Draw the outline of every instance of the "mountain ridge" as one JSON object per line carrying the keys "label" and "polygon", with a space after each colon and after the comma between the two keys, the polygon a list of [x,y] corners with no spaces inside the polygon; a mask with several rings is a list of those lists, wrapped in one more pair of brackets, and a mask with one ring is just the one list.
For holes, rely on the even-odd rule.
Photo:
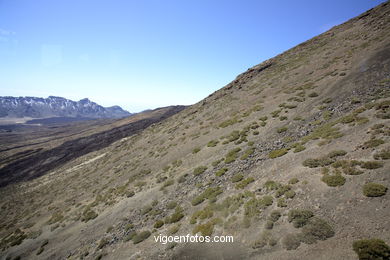
{"label": "mountain ridge", "polygon": [[38,118],[57,117],[102,118],[119,118],[131,115],[128,111],[124,110],[119,106],[104,107],[86,98],[77,101],[73,101],[62,97],[50,96],[48,98],[34,97],[27,96],[23,97],[2,96],[0,99],[0,117],[13,117],[20,118],[25,117]]}

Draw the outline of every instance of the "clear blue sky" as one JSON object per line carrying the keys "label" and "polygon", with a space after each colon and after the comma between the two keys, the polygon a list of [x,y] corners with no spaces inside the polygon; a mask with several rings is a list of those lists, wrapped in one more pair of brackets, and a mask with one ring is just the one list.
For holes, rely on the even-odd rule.
{"label": "clear blue sky", "polygon": [[105,106],[119,105],[131,112],[136,112],[144,109],[175,104],[193,104],[230,82],[241,72],[302,42],[383,2],[375,0],[334,0],[324,1],[302,0],[267,1],[253,0],[114,0],[0,0],[0,95],[46,97],[50,95],[61,96],[75,100],[87,97]]}

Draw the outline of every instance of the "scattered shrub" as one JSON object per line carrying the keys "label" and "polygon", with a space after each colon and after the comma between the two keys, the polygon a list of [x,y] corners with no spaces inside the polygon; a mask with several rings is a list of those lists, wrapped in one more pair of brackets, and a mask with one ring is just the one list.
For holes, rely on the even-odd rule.
{"label": "scattered shrub", "polygon": [[288,199],[290,199],[294,198],[296,194],[295,191],[291,190],[287,190],[289,191],[285,192],[284,196]]}
{"label": "scattered shrub", "polygon": [[321,157],[323,158],[313,159],[311,158],[307,159],[303,162],[303,166],[305,166],[311,168],[315,168],[320,166],[322,167],[327,166],[333,163],[334,161],[331,159],[327,157]]}
{"label": "scattered shrub", "polygon": [[373,148],[385,143],[384,140],[380,139],[378,139],[374,138],[370,140],[363,143],[363,148]]}
{"label": "scattered shrub", "polygon": [[207,167],[205,166],[200,166],[196,168],[193,170],[194,175],[198,176],[199,175],[203,173],[207,170]]}
{"label": "scattered shrub", "polygon": [[387,187],[383,185],[375,183],[368,183],[363,186],[363,194],[368,197],[377,197],[385,195],[387,191]]}
{"label": "scattered shrub", "polygon": [[233,175],[231,179],[231,180],[233,183],[241,181],[244,177],[242,174],[238,173],[238,174]]}
{"label": "scattered shrub", "polygon": [[292,209],[294,210],[290,210],[288,214],[288,221],[293,223],[293,226],[297,228],[304,227],[302,226],[306,225],[309,219],[314,216],[313,212],[308,210]]}
{"label": "scattered shrub", "polygon": [[172,215],[165,218],[165,223],[175,223],[181,220],[184,216],[183,212],[184,210],[179,206],[177,206],[174,213]]}
{"label": "scattered shrub", "polygon": [[298,183],[300,181],[298,179],[294,177],[295,178],[290,179],[288,183],[293,185],[294,184]]}
{"label": "scattered shrub", "polygon": [[164,221],[160,220],[159,220],[155,222],[154,227],[155,228],[159,228],[163,226],[164,225]]}
{"label": "scattered shrub", "polygon": [[358,240],[353,242],[353,249],[358,256],[360,260],[377,260],[375,259],[381,260],[390,259],[390,247],[383,241],[379,239],[364,239],[362,240]]}
{"label": "scattered shrub", "polygon": [[251,147],[244,151],[244,153],[241,157],[240,159],[243,160],[247,159],[248,157],[254,153],[255,149]]}
{"label": "scattered shrub", "polygon": [[273,190],[277,190],[281,185],[281,184],[271,180],[269,180],[265,182],[264,186],[268,191]]}
{"label": "scattered shrub", "polygon": [[287,202],[286,204],[285,198],[279,198],[277,201],[277,206],[280,207],[287,207]]}
{"label": "scattered shrub", "polygon": [[385,149],[387,150],[382,150],[374,154],[374,159],[378,160],[382,159],[380,160],[386,160],[390,159],[390,149]]}
{"label": "scattered shrub", "polygon": [[197,147],[193,149],[192,152],[194,154],[198,153],[201,149],[198,147]]}
{"label": "scattered shrub", "polygon": [[210,147],[214,147],[220,142],[216,140],[212,140],[208,142],[207,146]]}
{"label": "scattered shrub", "polygon": [[268,157],[272,159],[275,158],[280,157],[288,153],[288,149],[284,148],[281,149],[272,151],[271,151],[268,156],[270,156]]}
{"label": "scattered shrub", "polygon": [[304,238],[308,239],[309,238],[313,238],[316,240],[325,240],[329,238],[334,236],[335,233],[332,227],[325,221],[321,219],[316,217],[313,217],[308,220],[306,225],[302,228],[302,233]]}
{"label": "scattered shrub", "polygon": [[347,167],[343,167],[343,173],[349,175],[359,175],[364,173],[363,171],[359,170],[354,167],[346,166]]}
{"label": "scattered shrub", "polygon": [[382,162],[372,161],[368,161],[366,162],[361,162],[363,163],[359,166],[366,169],[377,169],[383,167],[383,163]]}
{"label": "scattered shrub", "polygon": [[287,191],[291,190],[291,186],[289,185],[280,185],[278,189],[276,190],[275,197],[277,198],[283,196]]}
{"label": "scattered shrub", "polygon": [[318,95],[319,94],[315,92],[311,92],[308,96],[309,97],[317,97]]}
{"label": "scattered shrub", "polygon": [[88,222],[90,220],[95,219],[98,215],[97,213],[88,207],[84,211],[82,215],[81,220],[84,222]]}
{"label": "scattered shrub", "polygon": [[254,178],[252,177],[248,177],[250,178],[247,178],[241,181],[240,183],[236,184],[236,189],[243,189],[248,185],[253,182],[254,182]]}
{"label": "scattered shrub", "polygon": [[343,150],[335,150],[331,152],[328,155],[329,158],[333,158],[343,156],[347,154],[347,152]]}
{"label": "scattered shrub", "polygon": [[207,188],[203,193],[196,197],[192,200],[192,204],[193,206],[197,205],[201,203],[206,199],[212,200],[216,198],[217,196],[223,192],[221,188],[219,187],[209,187],[211,188]]}
{"label": "scattered shrub", "polygon": [[237,159],[238,155],[237,155],[241,150],[241,148],[236,148],[234,149],[229,151],[227,154],[225,159],[225,163],[231,163],[235,161]]}
{"label": "scattered shrub", "polygon": [[136,244],[137,244],[147,239],[151,234],[151,232],[149,231],[144,231],[140,232],[141,233],[135,235],[132,239],[133,243]]}
{"label": "scattered shrub", "polygon": [[329,186],[331,187],[335,187],[344,185],[346,181],[346,179],[342,176],[338,174],[334,175],[330,175],[326,174],[320,179]]}
{"label": "scattered shrub", "polygon": [[295,145],[294,151],[292,152],[296,153],[300,152],[306,149],[307,148],[303,145],[299,143],[300,144]]}
{"label": "scattered shrub", "polygon": [[277,129],[277,133],[282,133],[287,131],[288,129],[288,127],[282,127]]}
{"label": "scattered shrub", "polygon": [[224,175],[228,170],[228,168],[222,168],[218,170],[215,174],[216,176],[220,177]]}

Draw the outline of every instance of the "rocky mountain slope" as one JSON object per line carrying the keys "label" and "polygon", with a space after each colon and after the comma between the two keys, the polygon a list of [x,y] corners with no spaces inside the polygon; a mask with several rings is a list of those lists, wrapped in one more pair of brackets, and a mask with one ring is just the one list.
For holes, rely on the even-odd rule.
{"label": "rocky mountain slope", "polygon": [[0,117],[14,117],[18,118],[23,117],[39,118],[54,117],[70,117],[93,118],[119,118],[129,116],[130,112],[123,110],[120,106],[103,107],[93,102],[86,98],[76,102],[71,100],[60,97],[50,96],[48,98],[30,97],[9,97],[0,97]]}
{"label": "rocky mountain slope", "polygon": [[[201,101],[133,136],[121,139],[102,149],[76,158],[35,179],[0,188],[1,207],[0,216],[1,257],[11,259],[17,257],[29,259],[325,259],[356,259],[363,254],[374,254],[388,260],[390,239],[389,164],[390,152],[390,4],[387,2],[373,9],[246,71],[229,84]],[[206,235],[234,235],[234,244],[202,243],[156,243],[153,236],[199,234]]]}

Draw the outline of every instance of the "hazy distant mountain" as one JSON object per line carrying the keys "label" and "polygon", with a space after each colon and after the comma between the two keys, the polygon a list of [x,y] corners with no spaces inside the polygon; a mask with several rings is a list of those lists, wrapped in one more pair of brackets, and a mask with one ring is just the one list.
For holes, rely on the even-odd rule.
{"label": "hazy distant mountain", "polygon": [[54,117],[71,117],[94,118],[119,118],[131,115],[128,111],[124,110],[120,106],[104,107],[99,105],[86,98],[76,102],[62,97],[49,96],[48,98],[30,97],[13,97],[8,96],[4,97],[0,97],[0,117],[31,117],[35,118]]}

